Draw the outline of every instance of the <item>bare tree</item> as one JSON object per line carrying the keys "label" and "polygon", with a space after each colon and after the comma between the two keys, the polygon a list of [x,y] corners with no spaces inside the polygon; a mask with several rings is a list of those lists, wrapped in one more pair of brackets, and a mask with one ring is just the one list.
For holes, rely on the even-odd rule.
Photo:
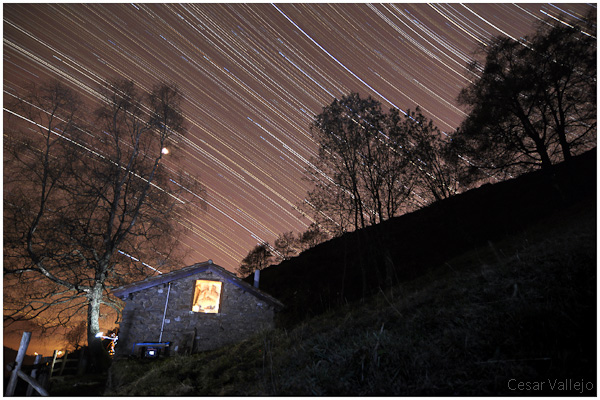
{"label": "bare tree", "polygon": [[395,131],[393,113],[388,114],[382,111],[381,104],[370,96],[363,100],[357,93],[351,93],[323,108],[322,114],[317,115],[310,131],[320,147],[318,157],[312,161],[316,168],[307,171],[308,179],[314,184],[314,188],[309,194],[308,199],[315,211],[315,216],[318,222],[327,223],[320,214],[332,220],[342,232],[348,230],[349,222],[354,230],[380,222],[395,215],[410,192],[404,167],[407,160],[398,153],[396,144],[390,136]]}
{"label": "bare tree", "polygon": [[175,144],[179,136],[185,133],[180,106],[183,97],[177,87],[159,83],[148,96],[139,93],[132,81],[116,80],[102,87],[102,103],[95,113],[86,112],[75,92],[59,82],[33,88],[11,107],[11,115],[17,115],[25,129],[5,131],[4,246],[5,321],[32,320],[45,327],[65,326],[72,318],[86,315],[88,343],[92,343],[99,330],[99,318],[111,308],[119,314],[121,304],[110,295],[110,289],[154,273],[137,260],[145,261],[146,265],[163,265],[170,259],[176,261],[177,225],[175,219],[189,201],[179,176],[175,176],[164,166],[165,149]]}
{"label": "bare tree", "polygon": [[307,178],[313,185],[306,198],[304,208],[311,209],[316,222],[334,235],[378,223],[398,215],[402,212],[455,194],[457,190],[455,164],[449,161],[450,150],[440,131],[419,110],[402,115],[396,108],[383,113],[380,103],[372,98],[362,99],[356,92],[332,102],[315,119],[311,131],[319,146],[319,153],[307,170]]}
{"label": "bare tree", "polygon": [[453,163],[449,140],[445,138],[442,132],[435,126],[432,121],[422,114],[420,108],[416,107],[415,111],[408,110],[405,116],[396,125],[399,131],[396,135],[402,137],[402,146],[400,150],[410,162],[410,168],[413,172],[413,189],[418,192],[423,202],[438,201],[449,197],[457,193],[459,189],[459,170],[457,164]]}
{"label": "bare tree", "polygon": [[65,334],[65,339],[68,345],[72,346],[74,350],[78,350],[87,339],[87,332],[86,321],[80,321]]}
{"label": "bare tree", "polygon": [[562,160],[569,161],[572,153],[593,147],[596,140],[596,45],[594,16],[581,23],[576,21],[570,24],[544,22],[536,34],[527,36],[519,41],[500,36],[495,38],[484,50],[486,64],[482,66],[475,62],[468,66],[474,82],[460,92],[459,102],[469,107],[469,114],[455,136],[463,143],[471,161],[482,168],[502,171],[508,175],[515,174],[534,168],[550,171],[553,164]]}
{"label": "bare tree", "polygon": [[273,256],[270,246],[267,242],[264,242],[255,246],[246,256],[242,261],[238,269],[238,274],[241,276],[246,276],[250,274],[256,270],[261,270],[265,268],[271,264],[273,260],[272,258]]}
{"label": "bare tree", "polygon": [[[350,200],[354,229],[366,226],[363,199],[364,194],[361,188],[359,172],[361,157],[359,153],[362,146],[364,132],[359,122],[368,117],[368,104],[354,93],[339,100],[335,100],[328,106],[324,108],[322,113],[317,116],[311,128],[311,132],[320,147],[318,157],[314,162],[318,169],[329,175],[340,192],[346,192],[341,194]],[[327,200],[326,196],[320,200]],[[331,185],[326,185],[331,189]]]}
{"label": "bare tree", "polygon": [[293,232],[289,231],[281,234],[277,237],[274,243],[274,250],[276,254],[276,261],[279,262],[290,259],[292,257],[296,256],[299,252],[298,241],[294,235]]}
{"label": "bare tree", "polygon": [[354,211],[354,202],[352,197],[348,191],[342,189],[328,176],[318,169],[307,168],[307,173],[308,179],[313,185],[312,190],[309,190],[305,199],[301,207],[311,213],[314,219],[318,225],[323,227],[334,236],[339,236],[345,232],[353,230],[355,226]]}
{"label": "bare tree", "polygon": [[301,252],[313,247],[329,239],[329,235],[320,228],[318,224],[312,223],[306,231],[298,235],[297,242]]}

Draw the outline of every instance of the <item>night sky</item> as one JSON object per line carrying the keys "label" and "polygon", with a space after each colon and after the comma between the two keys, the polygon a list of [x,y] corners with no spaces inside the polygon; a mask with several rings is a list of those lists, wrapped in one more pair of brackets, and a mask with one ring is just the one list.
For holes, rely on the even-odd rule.
{"label": "night sky", "polygon": [[455,100],[460,90],[468,84],[465,66],[472,58],[476,49],[493,35],[504,34],[516,39],[533,31],[536,20],[567,14],[571,19],[584,15],[590,6],[579,4],[557,5],[536,4],[375,4],[195,4],[60,4],[4,4],[4,102],[23,92],[25,84],[58,78],[75,88],[92,103],[102,80],[117,77],[132,79],[145,91],[160,80],[173,81],[182,88],[185,96],[184,112],[189,132],[171,168],[184,170],[201,181],[207,193],[199,193],[208,204],[206,212],[194,205],[194,218],[180,222],[191,228],[183,244],[190,252],[185,264],[210,260],[233,272],[251,248],[263,240],[273,243],[278,234],[288,231],[303,232],[312,221],[297,208],[310,188],[301,176],[311,157],[316,155],[316,145],[309,135],[309,125],[324,106],[352,91],[378,98],[385,108],[413,109],[418,105],[445,133],[454,130],[465,116]]}

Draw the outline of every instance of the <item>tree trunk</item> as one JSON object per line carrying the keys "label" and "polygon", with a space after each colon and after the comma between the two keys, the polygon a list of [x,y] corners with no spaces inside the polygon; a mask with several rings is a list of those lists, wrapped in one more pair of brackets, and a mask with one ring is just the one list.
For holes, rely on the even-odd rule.
{"label": "tree trunk", "polygon": [[100,284],[96,284],[92,289],[89,295],[88,301],[87,322],[87,332],[88,346],[96,339],[96,335],[100,332],[99,322],[100,312],[100,307],[102,296],[102,287]]}
{"label": "tree trunk", "polygon": [[541,164],[542,170],[544,170],[548,172],[552,171],[553,167],[553,166],[547,151],[547,148],[543,143],[539,144],[536,141],[537,147],[537,151],[541,158]]}
{"label": "tree trunk", "polygon": [[110,364],[110,359],[107,353],[102,346],[102,339],[96,336],[100,331],[99,322],[100,312],[100,308],[102,297],[102,283],[97,283],[92,289],[88,297],[88,308],[87,323],[88,349],[90,372],[98,373],[99,372],[104,372]]}
{"label": "tree trunk", "polygon": [[570,146],[567,140],[564,125],[562,125],[557,128],[557,133],[559,140],[559,144],[560,144],[565,164],[570,165],[571,161],[571,155]]}
{"label": "tree trunk", "polygon": [[526,113],[524,112],[518,99],[514,99],[514,106],[515,104],[514,112],[521,122],[523,127],[525,130],[525,135],[531,139],[535,144],[536,151],[540,157],[541,161],[541,169],[549,173],[551,172],[553,166],[549,156],[547,146],[543,139],[533,125]]}

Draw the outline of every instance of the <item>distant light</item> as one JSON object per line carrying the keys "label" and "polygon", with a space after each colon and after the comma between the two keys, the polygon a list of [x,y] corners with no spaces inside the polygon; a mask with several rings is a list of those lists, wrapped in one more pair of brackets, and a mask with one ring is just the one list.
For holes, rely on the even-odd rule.
{"label": "distant light", "polygon": [[169,154],[169,150],[165,147],[166,148],[162,148],[161,153],[167,155],[165,154]]}
{"label": "distant light", "polygon": [[36,352],[34,352],[34,355],[37,356],[39,354]]}
{"label": "distant light", "polygon": [[103,332],[98,332],[95,337],[98,338],[102,337],[103,336]]}

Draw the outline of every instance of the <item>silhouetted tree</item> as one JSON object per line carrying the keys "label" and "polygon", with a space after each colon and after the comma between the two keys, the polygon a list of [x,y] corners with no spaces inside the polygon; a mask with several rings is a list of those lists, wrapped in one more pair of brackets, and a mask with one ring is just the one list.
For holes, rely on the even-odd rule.
{"label": "silhouetted tree", "polygon": [[271,264],[273,255],[271,251],[270,246],[267,242],[264,242],[255,246],[244,258],[239,266],[237,271],[240,276],[246,276],[252,273],[256,270],[261,270],[265,268]]}
{"label": "silhouetted tree", "polygon": [[86,342],[87,334],[86,321],[81,321],[78,323],[65,334],[65,339],[68,345],[72,346],[74,350],[78,350],[82,345],[82,344]]}
{"label": "silhouetted tree", "polygon": [[384,113],[379,102],[370,97],[363,99],[356,93],[351,93],[323,108],[322,114],[317,115],[310,131],[319,145],[318,157],[312,161],[315,168],[308,170],[308,178],[315,186],[308,196],[308,200],[313,208],[318,222],[328,224],[327,217],[333,221],[332,230],[343,231],[362,228],[368,225],[380,222],[393,216],[397,213],[410,191],[409,175],[405,174],[406,158],[399,156],[397,137],[392,137],[395,131],[393,115]]}
{"label": "silhouetted tree", "polygon": [[308,169],[309,179],[313,185],[313,189],[309,190],[302,206],[313,214],[314,219],[320,225],[324,227],[335,236],[339,236],[345,232],[353,229],[354,225],[354,203],[352,198],[348,192],[342,189],[330,178],[318,169]]}
{"label": "silhouetted tree", "polygon": [[412,208],[451,196],[458,191],[456,163],[450,161],[453,156],[449,144],[437,127],[417,109],[402,116],[398,109],[392,109],[386,113],[382,111],[380,103],[372,98],[362,99],[354,92],[323,108],[323,112],[316,117],[310,129],[319,146],[319,153],[307,170],[307,178],[313,185],[305,201],[305,207],[311,208],[316,222],[330,232],[337,235],[349,230],[356,229],[381,222]]}
{"label": "silhouetted tree", "polygon": [[549,170],[554,163],[563,160],[568,161],[573,153],[594,146],[596,138],[596,55],[595,18],[589,18],[583,22],[575,21],[570,25],[559,22],[544,22],[534,35],[526,36],[518,41],[501,36],[496,38],[484,48],[485,64],[482,68],[476,61],[468,66],[474,82],[460,92],[459,103],[469,106],[469,114],[456,134],[463,144],[471,161],[481,168],[500,169],[510,174],[537,167]]}
{"label": "silhouetted tree", "polygon": [[9,106],[12,114],[19,117],[23,130],[5,129],[4,210],[4,313],[6,323],[18,320],[33,320],[45,327],[64,326],[74,317],[86,316],[88,344],[95,342],[102,307],[111,307],[119,313],[121,304],[109,295],[111,288],[148,276],[152,271],[133,258],[157,265],[175,256],[177,234],[175,217],[190,200],[184,198],[183,181],[165,169],[163,149],[175,144],[178,137],[185,132],[180,106],[182,95],[175,86],[160,83],[147,95],[140,94],[131,81],[118,80],[108,83],[100,90],[101,104],[94,114],[86,112],[76,94],[66,86],[57,82],[36,86]]}
{"label": "silhouetted tree", "polygon": [[299,252],[298,240],[294,235],[294,233],[290,231],[279,235],[276,239],[273,246],[276,253],[277,262],[290,259],[292,257],[296,256]]}
{"label": "silhouetted tree", "polygon": [[395,135],[404,137],[402,151],[405,157],[410,160],[409,168],[413,170],[414,182],[413,190],[419,193],[422,200],[427,203],[444,199],[456,194],[459,189],[460,166],[453,160],[453,155],[449,141],[438,128],[434,126],[433,122],[422,114],[420,108],[416,107],[415,111],[408,110],[402,121],[397,124],[399,132]]}
{"label": "silhouetted tree", "polygon": [[298,235],[297,242],[301,251],[303,251],[313,247],[329,239],[329,235],[321,230],[318,224],[312,223],[306,231]]}
{"label": "silhouetted tree", "polygon": [[[304,251],[317,245],[329,239],[331,235],[320,228],[318,224],[314,223],[311,223],[307,230],[296,235],[291,231],[278,235],[272,248],[274,255],[273,253],[272,263],[280,263],[293,257],[296,256]],[[249,273],[250,268],[244,269],[244,273]],[[268,243],[266,245],[268,248]]]}

